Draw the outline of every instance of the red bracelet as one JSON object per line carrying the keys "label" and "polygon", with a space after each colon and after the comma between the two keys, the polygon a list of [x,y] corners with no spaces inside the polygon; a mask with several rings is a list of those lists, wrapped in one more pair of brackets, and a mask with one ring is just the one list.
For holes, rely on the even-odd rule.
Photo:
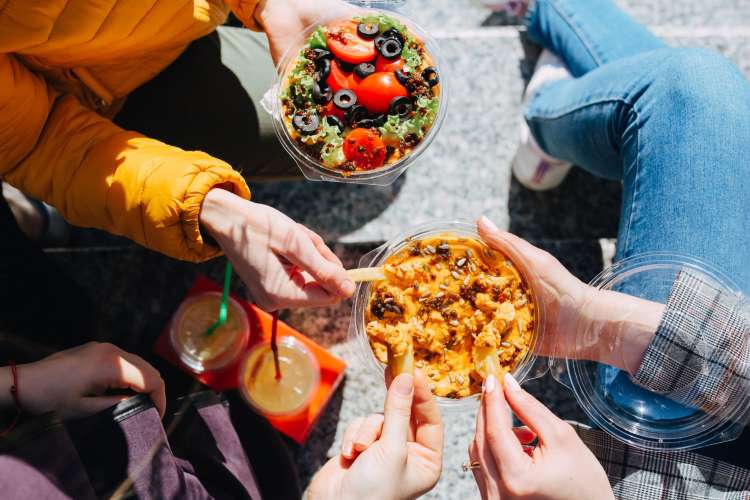
{"label": "red bracelet", "polygon": [[13,383],[10,388],[10,392],[14,401],[16,409],[16,414],[8,427],[0,433],[0,437],[4,437],[10,433],[16,426],[23,412],[22,407],[20,402],[19,389],[17,367],[15,361],[11,360],[10,363],[11,371],[13,379]]}

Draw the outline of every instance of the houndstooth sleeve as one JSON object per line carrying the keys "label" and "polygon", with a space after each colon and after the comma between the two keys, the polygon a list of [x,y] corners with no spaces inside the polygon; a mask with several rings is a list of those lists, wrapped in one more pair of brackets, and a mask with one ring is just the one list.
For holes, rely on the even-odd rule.
{"label": "houndstooth sleeve", "polygon": [[681,403],[699,408],[708,413],[719,413],[728,402],[750,397],[750,312],[747,299],[741,295],[731,294],[721,289],[714,283],[689,270],[682,270],[675,280],[660,324],[634,377],[639,384],[650,390],[667,396]]}

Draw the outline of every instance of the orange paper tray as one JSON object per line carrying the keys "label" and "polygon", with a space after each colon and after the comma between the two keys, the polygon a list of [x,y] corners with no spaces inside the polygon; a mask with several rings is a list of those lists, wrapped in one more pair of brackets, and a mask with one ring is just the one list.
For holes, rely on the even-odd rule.
{"label": "orange paper tray", "polygon": [[[278,326],[278,337],[292,336],[304,343],[317,359],[321,369],[320,376],[320,385],[309,406],[297,415],[290,417],[266,417],[276,429],[300,444],[303,444],[343,378],[346,367],[346,363],[280,320]],[[169,337],[169,325],[167,325],[153,347],[154,352],[192,376],[199,381],[217,391],[223,391],[236,388],[238,384],[240,365],[244,356],[239,356],[237,362],[219,371],[212,371],[196,374],[184,367],[173,349]],[[250,339],[247,349],[264,340],[271,340],[272,315],[232,294],[232,297],[240,303],[247,313],[250,326]],[[185,299],[197,294],[209,291],[221,291],[221,286],[203,276],[199,275]]]}

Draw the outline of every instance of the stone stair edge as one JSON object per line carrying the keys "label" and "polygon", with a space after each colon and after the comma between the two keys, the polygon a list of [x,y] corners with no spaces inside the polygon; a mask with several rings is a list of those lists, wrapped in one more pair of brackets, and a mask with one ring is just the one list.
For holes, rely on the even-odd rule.
{"label": "stone stair edge", "polygon": [[[706,26],[702,27],[670,25],[653,25],[647,27],[658,36],[665,38],[711,38],[715,37],[726,38],[750,38],[750,26]],[[437,40],[444,39],[479,38],[517,38],[519,30],[525,29],[522,25],[511,25],[507,26],[481,26],[470,28],[466,28],[439,30],[431,30],[430,35]]]}

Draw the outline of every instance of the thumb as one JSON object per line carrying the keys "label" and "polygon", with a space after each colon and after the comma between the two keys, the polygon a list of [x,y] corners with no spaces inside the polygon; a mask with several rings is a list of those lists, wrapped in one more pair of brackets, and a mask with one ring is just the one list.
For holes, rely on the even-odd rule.
{"label": "thumb", "polygon": [[397,376],[393,381],[390,386],[386,397],[383,429],[381,437],[385,444],[397,446],[401,446],[405,444],[409,435],[411,411],[414,389],[414,379],[411,374],[405,373]]}
{"label": "thumb", "polygon": [[559,435],[558,430],[566,424],[556,416],[545,406],[530,394],[521,388],[518,383],[512,375],[508,373],[504,378],[504,388],[505,396],[509,405],[513,411],[526,426],[537,435],[541,444],[553,444]]}

